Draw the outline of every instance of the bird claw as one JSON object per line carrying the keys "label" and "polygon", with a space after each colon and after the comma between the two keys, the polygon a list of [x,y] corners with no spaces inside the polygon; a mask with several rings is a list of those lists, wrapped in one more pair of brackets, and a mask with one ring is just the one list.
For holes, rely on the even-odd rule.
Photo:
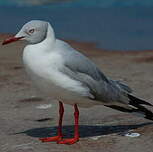
{"label": "bird claw", "polygon": [[79,141],[79,139],[77,138],[69,138],[71,139],[66,139],[57,141],[57,144],[66,144],[70,145],[75,143]]}
{"label": "bird claw", "polygon": [[57,141],[57,142],[61,140],[62,140],[62,136],[53,136],[55,137],[51,137],[39,138],[39,140],[41,140],[43,142],[52,142]]}

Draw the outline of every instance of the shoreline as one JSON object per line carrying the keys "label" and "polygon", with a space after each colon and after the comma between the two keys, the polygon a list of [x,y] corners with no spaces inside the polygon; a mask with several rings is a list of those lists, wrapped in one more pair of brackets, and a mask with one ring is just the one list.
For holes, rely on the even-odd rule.
{"label": "shoreline", "polygon": [[[60,39],[66,42],[75,47],[77,46],[79,48],[84,48],[86,51],[88,47],[89,50],[93,50],[97,52],[98,51],[112,53],[116,52],[114,53],[126,53],[124,52],[132,53],[132,54],[143,52],[153,52],[153,49],[147,50],[113,50],[105,49],[97,47],[96,43],[92,42],[88,42],[76,40],[70,39]],[[7,38],[10,36],[14,36],[14,34],[8,33],[0,33],[0,39]]]}
{"label": "shoreline", "polygon": [[[72,46],[72,47],[81,52],[87,56],[94,59],[95,58],[108,58],[108,59],[112,57],[117,58],[120,60],[122,60],[126,57],[127,58],[132,59],[132,63],[133,62],[137,62],[138,63],[142,62],[146,63],[153,62],[153,50],[133,50],[128,50],[130,51],[124,50],[108,50],[100,48],[97,48],[96,43],[90,42],[83,42],[74,40],[70,40],[60,39],[66,42]],[[12,49],[16,48],[21,49],[23,49],[26,44],[25,42],[19,41],[21,42],[17,42],[16,45],[12,44],[10,44],[6,46],[0,46],[0,49],[6,49],[12,47]],[[2,43],[4,39],[6,39],[9,37],[13,36],[13,34],[7,34],[3,33],[5,34],[0,34],[0,43]],[[8,52],[3,52],[0,54],[5,54],[5,57],[10,58],[8,55]],[[11,54],[14,56],[19,56],[19,53],[17,52],[14,53],[17,55],[13,55],[13,52],[11,50],[10,54]],[[131,61],[131,60],[129,61],[130,63]],[[1,57],[2,59],[2,56]]]}

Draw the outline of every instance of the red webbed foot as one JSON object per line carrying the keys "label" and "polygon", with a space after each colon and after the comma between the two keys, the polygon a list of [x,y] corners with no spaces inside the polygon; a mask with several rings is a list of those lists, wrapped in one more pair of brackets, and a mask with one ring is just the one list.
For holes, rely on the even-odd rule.
{"label": "red webbed foot", "polygon": [[69,138],[71,139],[66,139],[58,141],[56,142],[59,144],[69,144],[70,145],[75,143],[79,141],[79,138]]}
{"label": "red webbed foot", "polygon": [[51,137],[39,138],[39,140],[41,140],[43,142],[52,142],[57,141],[57,142],[61,140],[62,140],[62,136],[53,136],[55,137]]}

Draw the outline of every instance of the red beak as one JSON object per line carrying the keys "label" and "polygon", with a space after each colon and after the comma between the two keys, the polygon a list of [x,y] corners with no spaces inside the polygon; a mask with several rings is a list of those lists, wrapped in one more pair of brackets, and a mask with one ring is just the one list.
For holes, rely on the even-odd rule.
{"label": "red beak", "polygon": [[19,40],[25,37],[22,37],[24,36],[20,37],[12,37],[7,39],[3,41],[2,45],[6,45],[6,44],[14,42]]}

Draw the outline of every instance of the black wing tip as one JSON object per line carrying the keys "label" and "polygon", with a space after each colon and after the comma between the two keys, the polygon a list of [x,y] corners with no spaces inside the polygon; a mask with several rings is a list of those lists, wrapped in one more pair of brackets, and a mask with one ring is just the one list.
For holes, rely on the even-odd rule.
{"label": "black wing tip", "polygon": [[128,98],[130,99],[129,104],[134,106],[139,105],[145,105],[152,106],[153,108],[153,105],[150,103],[145,101],[130,94],[128,94]]}
{"label": "black wing tip", "polygon": [[145,109],[143,110],[144,112],[145,117],[143,117],[149,120],[152,120],[153,122],[153,113],[147,109],[143,107]]}
{"label": "black wing tip", "polygon": [[133,114],[136,114],[137,113],[142,115],[140,116],[149,120],[152,120],[153,122],[153,113],[144,107],[140,105],[137,106],[137,109],[126,109],[126,108],[115,105],[105,105],[105,106],[119,111]]}
{"label": "black wing tip", "polygon": [[146,116],[143,118],[149,119],[147,120],[152,120],[153,122],[153,115],[151,116]]}

